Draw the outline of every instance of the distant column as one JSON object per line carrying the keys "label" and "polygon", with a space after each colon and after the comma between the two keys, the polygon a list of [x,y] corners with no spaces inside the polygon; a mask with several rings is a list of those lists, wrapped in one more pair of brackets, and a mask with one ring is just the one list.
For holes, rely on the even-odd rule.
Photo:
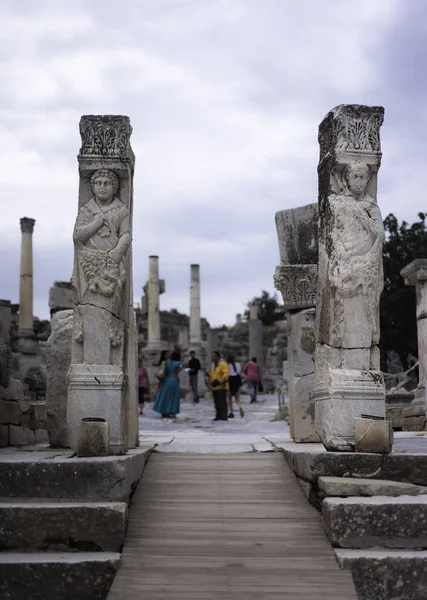
{"label": "distant column", "polygon": [[19,320],[18,325],[18,334],[22,341],[20,344],[22,350],[30,350],[26,341],[34,339],[33,322],[33,264],[32,237],[34,228],[35,220],[30,218],[24,217],[20,221],[22,235],[21,242],[20,286]]}
{"label": "distant column", "polygon": [[200,266],[194,263],[191,267],[190,301],[190,321],[189,325],[190,337],[190,347],[196,351],[200,351],[201,345],[201,319],[200,296]]}
{"label": "distant column", "polygon": [[148,348],[155,348],[160,346],[161,338],[159,304],[160,287],[159,276],[159,260],[158,256],[149,256],[149,277],[147,289],[148,293]]}
{"label": "distant column", "polygon": [[258,363],[261,369],[263,368],[263,345],[262,322],[258,318],[258,304],[250,305],[249,335],[249,358],[256,357]]}

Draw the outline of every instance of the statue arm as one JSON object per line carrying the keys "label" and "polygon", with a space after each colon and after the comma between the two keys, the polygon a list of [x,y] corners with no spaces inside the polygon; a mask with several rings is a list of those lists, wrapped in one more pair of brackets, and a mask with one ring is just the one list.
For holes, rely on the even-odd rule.
{"label": "statue arm", "polygon": [[129,216],[127,213],[121,223],[119,231],[119,239],[116,245],[113,249],[109,251],[111,258],[117,263],[119,263],[127,251],[131,241],[131,238],[129,228]]}
{"label": "statue arm", "polygon": [[98,215],[92,220],[88,222],[88,216],[90,216],[83,211],[79,214],[78,214],[74,230],[73,237],[74,242],[79,242],[84,243],[90,239],[100,228],[103,224],[104,220],[102,215]]}

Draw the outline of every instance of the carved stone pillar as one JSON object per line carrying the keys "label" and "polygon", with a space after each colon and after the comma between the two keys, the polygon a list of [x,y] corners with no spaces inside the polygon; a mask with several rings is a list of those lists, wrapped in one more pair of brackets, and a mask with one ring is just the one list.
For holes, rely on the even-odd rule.
{"label": "carved stone pillar", "polygon": [[249,358],[256,358],[261,370],[263,369],[263,338],[262,323],[258,317],[259,306],[256,304],[250,306],[249,333]]}
{"label": "carved stone pillar", "polygon": [[102,417],[110,424],[110,454],[121,454],[138,443],[136,330],[133,302],[132,275],[132,231],[134,155],[130,145],[131,127],[129,118],[124,116],[89,116],[81,117],[80,128],[82,144],[78,158],[80,177],[78,211],[73,237],[75,250],[72,282],[74,294],[73,334],[71,366],[68,375],[68,400],[67,421],[70,444],[75,448],[77,430],[82,417]]}
{"label": "carved stone pillar", "polygon": [[21,242],[20,284],[19,320],[18,324],[19,350],[24,353],[32,353],[36,351],[37,344],[34,333],[33,326],[33,260],[32,239],[34,228],[35,220],[30,218],[24,217],[20,221],[22,235]]}
{"label": "carved stone pillar", "polygon": [[198,354],[200,354],[201,346],[201,312],[200,289],[200,266],[196,264],[192,264],[191,267],[190,292],[190,314],[189,327],[190,349],[195,351]]}
{"label": "carved stone pillar", "polygon": [[402,269],[401,274],[404,279],[406,285],[411,285],[415,286],[416,292],[416,310],[417,326],[418,348],[419,376],[419,383],[415,395],[414,402],[418,404],[426,404],[427,374],[427,259],[416,259]]}
{"label": "carved stone pillar", "polygon": [[305,264],[301,265],[286,265],[277,267],[274,278],[275,287],[281,292],[287,317],[288,327],[288,375],[289,397],[289,422],[291,438],[296,442],[318,442],[319,438],[315,430],[314,413],[314,403],[312,399],[312,393],[314,382],[314,366],[315,332],[314,328],[316,295],[317,264]]}
{"label": "carved stone pillar", "polygon": [[148,339],[147,350],[157,350],[160,348],[161,340],[160,315],[159,310],[160,285],[159,280],[159,260],[158,256],[149,256],[149,277],[147,287],[148,309]]}
{"label": "carved stone pillar", "polygon": [[364,414],[385,418],[385,391],[383,377],[379,367],[379,305],[383,284],[382,251],[384,232],[381,214],[377,204],[377,174],[381,160],[380,133],[384,112],[384,108],[355,105],[341,105],[330,111],[319,126],[320,159],[318,168],[319,180],[319,266],[317,282],[315,380],[313,396],[315,400],[316,427],[324,445],[328,450],[354,451],[354,420]]}

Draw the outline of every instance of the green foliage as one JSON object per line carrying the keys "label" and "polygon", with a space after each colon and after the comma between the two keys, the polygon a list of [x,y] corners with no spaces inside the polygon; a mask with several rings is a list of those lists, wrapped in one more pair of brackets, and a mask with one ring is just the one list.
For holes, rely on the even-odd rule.
{"label": "green foliage", "polygon": [[387,351],[394,350],[399,356],[405,369],[408,367],[408,353],[417,356],[417,336],[415,298],[415,290],[413,286],[405,286],[400,271],[412,261],[417,258],[427,258],[427,239],[426,216],[423,212],[418,214],[419,220],[410,226],[404,221],[399,225],[398,221],[393,214],[388,215],[384,221],[386,239],[383,250],[384,278],[384,289],[381,299],[380,321],[381,333],[380,348],[383,361],[383,369],[385,366],[384,361]]}
{"label": "green foliage", "polygon": [[274,293],[272,297],[268,292],[263,290],[260,297],[254,297],[251,301],[246,304],[247,308],[244,313],[244,318],[249,321],[250,313],[250,305],[257,303],[259,308],[258,317],[264,325],[270,325],[277,321],[284,318],[284,310],[283,306],[279,304],[276,293]]}

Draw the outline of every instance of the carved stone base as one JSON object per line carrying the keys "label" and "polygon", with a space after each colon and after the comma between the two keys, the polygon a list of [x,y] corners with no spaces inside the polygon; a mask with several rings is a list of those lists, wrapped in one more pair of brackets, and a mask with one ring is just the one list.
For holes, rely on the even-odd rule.
{"label": "carved stone base", "polygon": [[363,414],[385,418],[385,388],[381,371],[367,371],[344,369],[331,369],[329,381],[316,384],[313,393],[313,398],[315,402],[315,417],[316,429],[325,448],[332,451],[354,451],[355,447],[354,426],[354,420]]}
{"label": "carved stone base", "polygon": [[125,407],[125,378],[121,368],[116,365],[102,365],[72,364],[68,373],[68,380],[69,384],[68,393],[67,425],[70,444],[73,449],[77,450],[77,434],[81,420],[88,417],[95,417],[104,418],[109,425],[110,431],[110,454],[125,454],[128,449],[128,440],[126,439],[127,411]]}

